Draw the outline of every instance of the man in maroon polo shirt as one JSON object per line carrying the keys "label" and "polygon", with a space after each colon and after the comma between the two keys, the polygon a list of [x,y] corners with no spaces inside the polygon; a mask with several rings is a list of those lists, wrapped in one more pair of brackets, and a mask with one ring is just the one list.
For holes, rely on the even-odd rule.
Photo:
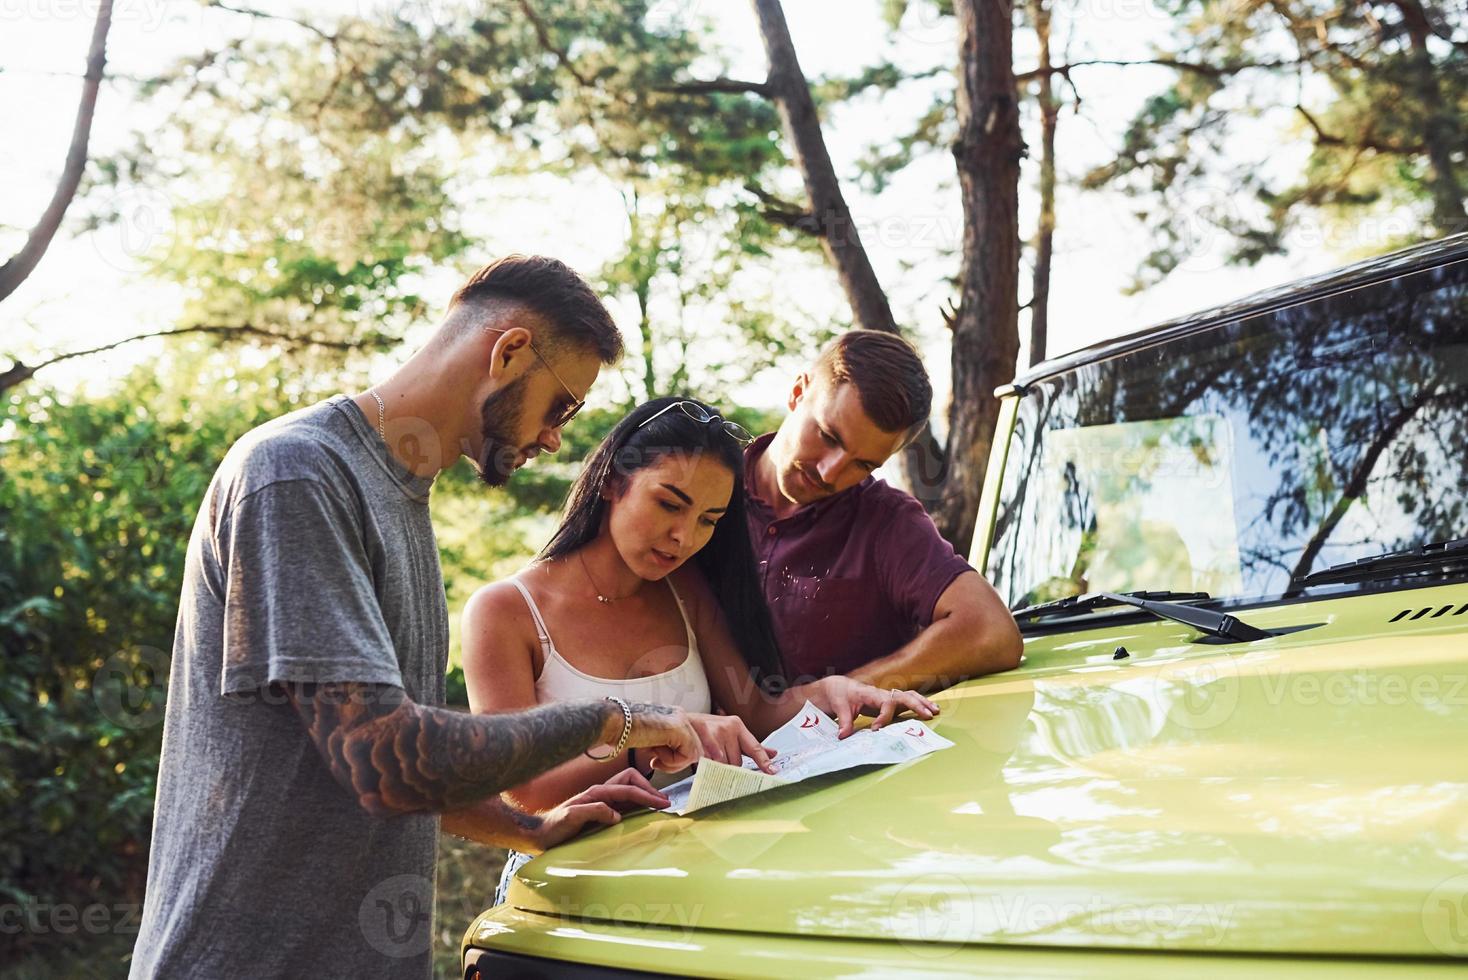
{"label": "man in maroon polo shirt", "polygon": [[836,672],[879,687],[933,691],[968,677],[1015,667],[1023,647],[1015,622],[994,589],[945,541],[916,499],[871,474],[906,443],[929,417],[932,389],[918,354],[904,339],[887,333],[857,329],[834,339],[795,381],[788,402],[791,412],[776,432],[757,439],[746,451],[745,480],[748,522],[766,597],[793,685]]}

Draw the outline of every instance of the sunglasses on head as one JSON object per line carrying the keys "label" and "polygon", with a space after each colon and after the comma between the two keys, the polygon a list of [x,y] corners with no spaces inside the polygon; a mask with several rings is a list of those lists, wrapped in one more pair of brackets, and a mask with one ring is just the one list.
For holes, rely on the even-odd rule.
{"label": "sunglasses on head", "polygon": [[681,400],[669,404],[639,424],[637,428],[642,428],[669,411],[676,409],[688,417],[698,422],[707,424],[720,423],[722,430],[741,446],[748,446],[753,440],[753,436],[743,427],[718,415],[711,414],[695,401]]}

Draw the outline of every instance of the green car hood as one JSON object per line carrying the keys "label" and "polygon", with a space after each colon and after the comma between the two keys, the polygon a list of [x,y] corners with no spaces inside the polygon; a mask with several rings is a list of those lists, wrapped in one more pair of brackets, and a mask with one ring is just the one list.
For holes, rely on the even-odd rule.
{"label": "green car hood", "polygon": [[943,715],[933,724],[956,746],[901,766],[828,776],[684,817],[647,813],[549,852],[521,869],[509,892],[511,906],[564,917],[708,929],[901,941],[1436,957],[1468,954],[1468,585],[1257,608],[1238,614],[1260,628],[1312,627],[1252,644],[1204,645],[1189,628],[1168,622],[1141,622],[1029,638],[1021,668],[963,684],[938,696]]}

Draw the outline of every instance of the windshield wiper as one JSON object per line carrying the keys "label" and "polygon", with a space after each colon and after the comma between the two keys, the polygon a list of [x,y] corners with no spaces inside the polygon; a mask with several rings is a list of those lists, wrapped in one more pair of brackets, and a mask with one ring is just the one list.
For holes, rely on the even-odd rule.
{"label": "windshield wiper", "polygon": [[1208,635],[1244,642],[1270,638],[1273,634],[1257,628],[1234,617],[1211,610],[1179,604],[1179,601],[1201,601],[1211,598],[1206,592],[1184,593],[1178,592],[1139,591],[1122,594],[1102,592],[1073,596],[1047,603],[1026,607],[1014,613],[1016,621],[1035,619],[1055,615],[1067,615],[1088,612],[1105,605],[1127,605],[1147,611],[1159,617],[1191,626]]}
{"label": "windshield wiper", "polygon": [[1468,564],[1468,537],[1430,543],[1409,550],[1390,552],[1335,565],[1306,575],[1296,581],[1306,586],[1326,583],[1349,582],[1393,577],[1401,573],[1429,572],[1461,563]]}
{"label": "windshield wiper", "polygon": [[[1069,596],[1061,599],[1024,607],[1012,613],[1017,622],[1059,614],[1071,614],[1091,611],[1102,606],[1119,604],[1112,594],[1099,592]],[[1200,601],[1212,598],[1207,592],[1183,592],[1162,590],[1158,591],[1136,591],[1125,593],[1127,597],[1153,601]]]}

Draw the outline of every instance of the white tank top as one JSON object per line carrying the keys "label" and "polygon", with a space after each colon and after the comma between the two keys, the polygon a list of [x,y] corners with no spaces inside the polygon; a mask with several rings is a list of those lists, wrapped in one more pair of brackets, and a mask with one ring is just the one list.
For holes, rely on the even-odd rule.
{"label": "white tank top", "polygon": [[568,662],[555,647],[539,609],[529,591],[515,576],[509,580],[523,597],[532,615],[543,655],[544,664],[535,684],[537,703],[615,695],[628,700],[677,706],[694,713],[711,713],[712,707],[711,694],[693,630],[683,603],[672,583],[668,583],[684,623],[687,640],[687,656],[679,665],[667,671],[650,676],[626,679],[603,678],[585,673]]}

